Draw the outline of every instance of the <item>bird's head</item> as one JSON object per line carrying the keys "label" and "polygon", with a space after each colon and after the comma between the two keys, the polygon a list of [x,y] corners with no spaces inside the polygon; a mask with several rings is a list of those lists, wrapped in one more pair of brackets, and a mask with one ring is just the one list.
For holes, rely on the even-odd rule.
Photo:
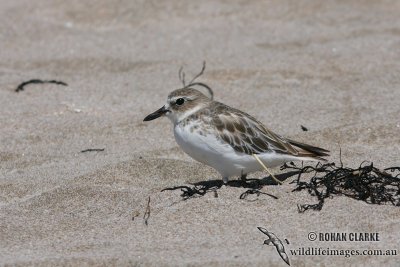
{"label": "bird's head", "polygon": [[150,121],[165,115],[175,124],[178,123],[187,117],[210,104],[213,100],[194,88],[187,87],[179,89],[175,90],[168,95],[167,101],[165,105],[159,109],[145,117],[143,121]]}

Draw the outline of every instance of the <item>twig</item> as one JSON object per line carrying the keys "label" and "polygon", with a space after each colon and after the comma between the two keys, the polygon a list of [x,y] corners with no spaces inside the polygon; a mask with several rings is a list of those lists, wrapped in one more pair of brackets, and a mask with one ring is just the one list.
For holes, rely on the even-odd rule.
{"label": "twig", "polygon": [[150,217],[150,195],[148,198],[147,206],[143,217],[145,225],[147,226],[148,224],[148,220]]}
{"label": "twig", "polygon": [[92,152],[100,152],[105,150],[105,148],[100,148],[102,149],[98,148],[94,148],[92,149],[86,149],[81,151],[81,153]]}
{"label": "twig", "polygon": [[252,154],[253,156],[258,162],[271,176],[278,184],[282,184],[282,182],[276,178],[259,158],[256,154]]}

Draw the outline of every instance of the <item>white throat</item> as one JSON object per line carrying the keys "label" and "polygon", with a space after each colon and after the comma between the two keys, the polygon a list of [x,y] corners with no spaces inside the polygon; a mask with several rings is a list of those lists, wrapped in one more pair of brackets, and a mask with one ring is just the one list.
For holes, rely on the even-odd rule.
{"label": "white throat", "polygon": [[200,104],[190,109],[183,112],[169,112],[165,115],[174,123],[175,126],[177,124],[189,116],[193,114],[206,106],[208,104]]}

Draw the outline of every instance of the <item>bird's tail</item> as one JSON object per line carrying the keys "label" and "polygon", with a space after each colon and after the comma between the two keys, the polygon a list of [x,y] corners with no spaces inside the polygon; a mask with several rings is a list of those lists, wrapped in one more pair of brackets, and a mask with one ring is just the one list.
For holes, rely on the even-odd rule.
{"label": "bird's tail", "polygon": [[299,157],[308,157],[314,159],[326,161],[323,157],[329,156],[329,151],[325,149],[313,146],[295,141],[291,140],[288,140],[289,143],[295,147],[298,148],[299,153]]}

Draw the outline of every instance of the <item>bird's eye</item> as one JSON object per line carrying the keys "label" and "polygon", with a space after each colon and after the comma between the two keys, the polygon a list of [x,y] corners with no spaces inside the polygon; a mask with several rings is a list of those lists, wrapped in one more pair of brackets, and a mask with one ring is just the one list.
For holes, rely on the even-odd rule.
{"label": "bird's eye", "polygon": [[176,104],[178,105],[182,105],[185,101],[183,98],[179,98],[176,100]]}

